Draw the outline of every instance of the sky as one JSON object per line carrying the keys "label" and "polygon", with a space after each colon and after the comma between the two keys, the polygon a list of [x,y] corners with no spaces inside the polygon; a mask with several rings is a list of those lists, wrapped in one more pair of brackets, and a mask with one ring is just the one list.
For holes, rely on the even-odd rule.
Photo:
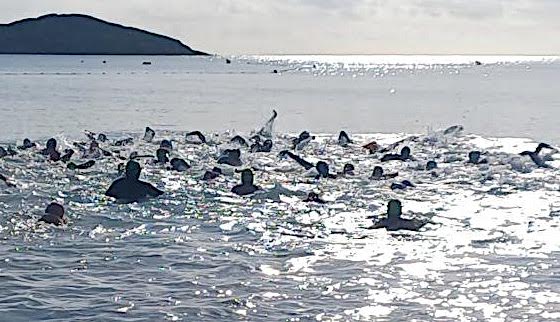
{"label": "sky", "polygon": [[560,54],[560,0],[133,0],[0,0],[0,23],[6,23],[29,17],[34,17],[49,13],[79,13],[92,15],[102,19],[167,35],[178,39],[195,49],[224,55],[255,54],[526,54],[531,55]]}

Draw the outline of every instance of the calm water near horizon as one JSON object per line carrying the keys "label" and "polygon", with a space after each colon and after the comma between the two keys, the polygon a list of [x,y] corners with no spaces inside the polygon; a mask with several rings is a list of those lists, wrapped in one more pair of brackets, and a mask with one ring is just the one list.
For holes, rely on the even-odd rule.
{"label": "calm water near horizon", "polygon": [[[132,146],[117,147],[102,143],[114,155],[98,159],[91,169],[71,172],[64,164],[47,162],[35,151],[20,152],[17,156],[0,158],[0,171],[15,187],[0,182],[0,321],[442,321],[560,321],[560,155],[553,151],[548,168],[539,168],[518,152],[533,149],[542,141],[560,145],[560,62],[557,57],[505,56],[245,56],[232,58],[231,65],[219,57],[0,56],[0,142],[3,147],[28,137],[40,143],[54,135],[64,150],[76,140],[86,140],[83,130],[106,132],[111,140],[132,136],[137,139]],[[174,172],[144,159],[142,177],[166,192],[158,199],[123,206],[104,196],[106,189],[119,175],[117,168],[132,152],[153,155],[159,144],[140,141],[146,125],[157,130],[156,140],[173,139],[172,157],[182,157],[193,167],[185,173]],[[227,166],[218,180],[201,181],[202,173],[216,165],[216,160],[235,132],[245,136],[262,125],[274,107],[278,112],[272,153],[252,153],[242,147],[243,166],[254,169],[261,191],[251,197],[239,197],[229,192],[240,176]],[[380,155],[367,155],[361,145],[376,140],[382,147],[418,133],[421,138],[406,140],[416,160],[382,163],[387,173],[399,172],[398,180],[411,180],[416,186],[399,192],[390,189],[391,181],[369,179]],[[289,148],[291,135],[306,129],[318,137],[298,153],[312,162],[325,161],[338,173],[347,162],[357,166],[353,176],[316,180],[292,161],[278,157],[279,152]],[[382,216],[390,199],[402,199],[404,216],[431,221],[421,232],[391,232],[368,229],[374,216]],[[57,228],[36,223],[51,200],[64,204],[70,224]],[[187,145],[184,132],[192,130],[217,133],[210,138],[222,145]],[[467,154],[475,149],[485,152],[489,164],[465,164]],[[343,148],[335,142],[341,128],[349,132],[356,144]],[[326,205],[302,202],[309,191],[315,191],[327,201]],[[440,130],[459,123],[465,127],[464,133],[445,133]],[[439,163],[433,173],[424,169],[428,159]],[[87,161],[77,153],[74,162]]]}
{"label": "calm water near horizon", "polygon": [[[454,124],[463,124],[469,132],[490,136],[509,137],[525,137],[560,143],[556,120],[560,114],[559,82],[560,62],[554,57],[512,56],[281,56],[243,57],[228,65],[219,57],[131,57],[61,56],[0,56],[0,111],[5,123],[0,140],[13,140],[25,137],[44,138],[55,134],[78,135],[84,129],[99,131],[141,131],[147,124],[160,129],[185,131],[189,130],[220,131],[229,130],[250,131],[275,108],[279,111],[278,131],[296,132],[305,129],[315,132],[329,133],[345,129],[353,133],[425,132],[428,127],[439,128]],[[483,62],[483,66],[474,66],[476,60]],[[142,61],[150,61],[153,65],[142,65]],[[271,73],[276,68],[281,74]]]}

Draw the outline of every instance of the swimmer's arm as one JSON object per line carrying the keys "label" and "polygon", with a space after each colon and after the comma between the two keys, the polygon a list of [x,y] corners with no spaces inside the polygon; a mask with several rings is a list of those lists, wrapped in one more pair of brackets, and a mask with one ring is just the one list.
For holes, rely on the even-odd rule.
{"label": "swimmer's arm", "polygon": [[413,231],[418,231],[424,226],[428,223],[427,222],[416,220],[403,220],[399,225],[399,229],[401,229]]}
{"label": "swimmer's arm", "polygon": [[116,185],[118,184],[119,180],[118,180],[114,182],[113,182],[105,193],[105,196],[116,198],[117,197],[114,190],[115,190]]}
{"label": "swimmer's arm", "polygon": [[386,222],[385,220],[379,220],[381,221],[374,222],[372,226],[365,228],[368,229],[376,229],[385,228],[387,227]]}
{"label": "swimmer's arm", "polygon": [[148,194],[152,197],[157,197],[163,194],[164,194],[164,192],[158,189],[152,185],[148,183],[145,183],[145,184],[148,189]]}

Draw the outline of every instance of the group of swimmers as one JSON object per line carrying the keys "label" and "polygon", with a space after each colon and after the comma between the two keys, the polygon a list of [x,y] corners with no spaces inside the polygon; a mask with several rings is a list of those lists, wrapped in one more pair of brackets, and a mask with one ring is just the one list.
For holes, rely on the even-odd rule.
{"label": "group of swimmers", "polygon": [[[89,169],[95,165],[95,159],[106,157],[115,157],[127,163],[119,163],[119,169],[122,173],[122,177],[114,181],[104,194],[120,203],[131,203],[161,196],[164,192],[147,182],[140,180],[141,170],[140,159],[149,159],[153,164],[168,165],[168,170],[182,172],[186,171],[191,167],[184,159],[176,158],[169,160],[169,156],[173,149],[173,143],[168,140],[162,140],[154,156],[150,155],[140,155],[133,151],[128,158],[122,157],[107,149],[101,147],[100,143],[119,147],[135,143],[133,138],[122,139],[110,143],[107,135],[85,132],[90,142],[76,142],[72,144],[81,154],[81,159],[91,159],[83,163],[75,163],[71,161],[76,152],[72,147],[59,153],[57,141],[53,138],[48,140],[44,149],[39,149],[36,144],[27,139],[15,149],[11,147],[7,149],[0,147],[0,158],[18,155],[18,151],[33,150],[51,162],[62,162],[71,170]],[[241,173],[241,183],[232,188],[231,192],[240,196],[251,195],[262,189],[254,183],[254,172],[250,169],[237,170],[243,166],[240,148],[245,148],[252,153],[270,153],[273,145],[272,134],[273,125],[278,114],[273,110],[273,115],[261,129],[248,140],[238,135],[232,138],[229,143],[241,147],[225,149],[217,159],[217,165],[204,173],[200,180],[208,181],[216,179],[223,174],[222,166],[236,167],[236,172]],[[308,171],[313,171],[316,180],[325,179],[335,179],[339,176],[354,176],[355,167],[352,163],[345,164],[341,173],[334,174],[330,172],[329,165],[322,160],[314,164],[295,154],[316,138],[306,131],[291,140],[291,150],[284,150],[279,153],[279,158],[289,158]],[[401,230],[419,231],[428,221],[402,219],[402,203],[398,200],[389,200],[386,217],[375,221],[369,229],[385,228],[390,231]],[[409,146],[405,146],[397,153],[390,153],[406,141],[402,140],[382,149],[375,141],[361,146],[371,154],[380,154],[380,163],[392,161],[407,162],[415,159]],[[50,203],[40,221],[48,224],[63,225],[67,223],[63,206],[57,203]],[[548,144],[540,143],[535,151],[524,151],[519,155],[530,157],[537,167],[547,168],[546,159],[541,156],[542,149],[555,149]],[[198,130],[186,134],[186,143],[191,144],[218,144],[209,140]],[[375,166],[369,179],[376,180],[385,180],[397,178],[399,173],[385,173],[381,166]],[[489,163],[481,151],[470,151],[467,163],[476,165]],[[347,147],[355,143],[345,131],[341,131],[337,141],[341,147]],[[415,187],[408,179],[398,182],[394,182],[389,186],[393,190],[400,190]],[[304,201],[322,204],[326,203],[316,192],[310,192]],[[153,142],[157,132],[147,126],[142,141]],[[424,169],[431,172],[438,167],[436,161],[428,160]],[[444,130],[445,135],[462,131],[462,127],[454,126]],[[6,176],[0,174],[0,180],[10,187],[16,187]]]}

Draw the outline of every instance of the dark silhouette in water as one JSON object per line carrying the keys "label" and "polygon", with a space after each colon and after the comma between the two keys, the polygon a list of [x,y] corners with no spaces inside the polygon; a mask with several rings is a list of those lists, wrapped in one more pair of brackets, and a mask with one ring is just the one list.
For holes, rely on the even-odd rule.
{"label": "dark silhouette in water", "polygon": [[369,154],[373,154],[378,151],[379,147],[379,146],[376,141],[372,141],[372,142],[366,144],[362,146],[364,148],[369,151]]}
{"label": "dark silhouette in water", "polygon": [[401,218],[402,212],[402,206],[400,200],[392,200],[388,202],[387,214],[387,218],[384,218],[376,222],[370,227],[367,229],[375,229],[384,228],[388,231],[408,230],[413,231],[419,231],[427,222],[420,221],[416,220],[403,219]]}
{"label": "dark silhouette in water", "polygon": [[8,146],[8,149],[7,147],[6,151],[9,156],[16,156],[18,154],[17,151],[14,150],[12,146]]}
{"label": "dark silhouette in water", "polygon": [[341,131],[338,138],[338,143],[340,146],[345,147],[349,145],[349,144],[353,144],[353,142],[345,131]]}
{"label": "dark silhouette in water", "polygon": [[83,170],[88,169],[94,166],[96,162],[93,160],[91,160],[84,163],[78,164],[76,164],[73,162],[68,163],[67,168],[71,170]]}
{"label": "dark silhouette in water", "polygon": [[304,148],[309,142],[315,138],[316,137],[309,135],[311,134],[307,131],[303,131],[298,137],[292,140],[293,147],[292,148],[296,150],[300,150]]}
{"label": "dark silhouette in water", "polygon": [[64,152],[66,153],[61,157],[61,161],[65,163],[69,162],[74,154],[75,154],[75,151],[72,149],[66,149]]}
{"label": "dark silhouette in water", "polygon": [[337,177],[334,175],[329,173],[329,167],[327,163],[323,161],[319,161],[316,165],[316,169],[318,173],[319,174],[315,177],[316,179],[325,178],[335,179]]}
{"label": "dark silhouette in water", "polygon": [[36,144],[30,141],[32,140],[25,138],[22,145],[17,147],[20,150],[25,150],[30,149],[36,147]]}
{"label": "dark silhouette in water", "polygon": [[222,153],[218,160],[218,164],[225,164],[236,167],[242,165],[241,158],[240,160],[241,152],[239,149],[227,149],[222,152]]}
{"label": "dark silhouette in water", "polygon": [[345,164],[343,168],[343,175],[346,175],[353,176],[354,174],[355,169],[354,165],[350,164]]}
{"label": "dark silhouette in water", "polygon": [[114,142],[114,145],[117,146],[124,146],[133,144],[134,140],[133,138],[126,138],[124,139],[118,140]]}
{"label": "dark silhouette in water", "polygon": [[107,22],[90,16],[77,14],[50,14],[35,18],[31,18],[0,25],[0,54],[40,54],[63,55],[207,55],[204,53],[193,50],[176,39],[138,29]]}
{"label": "dark silhouette in water", "polygon": [[113,182],[105,194],[107,196],[115,198],[118,202],[125,203],[129,203],[138,202],[151,197],[157,197],[163,194],[163,192],[148,183],[139,180],[141,169],[140,165],[134,161],[129,161],[126,166],[124,178],[120,178]]}
{"label": "dark silhouette in water", "polygon": [[62,225],[67,224],[67,220],[64,216],[65,212],[63,207],[59,204],[55,203],[50,203],[45,210],[45,214],[39,219],[39,222],[42,222],[53,225],[58,226]]}
{"label": "dark silhouette in water", "polygon": [[179,172],[183,172],[187,171],[190,167],[186,161],[182,159],[178,158],[173,158],[170,162],[171,166],[171,170]]}
{"label": "dark silhouette in water", "polygon": [[377,165],[374,169],[370,178],[376,180],[382,180],[391,179],[396,177],[399,175],[398,173],[384,174],[384,171],[382,167],[378,166]]}
{"label": "dark silhouette in water", "polygon": [[479,151],[471,151],[468,155],[469,160],[468,161],[467,163],[478,165],[479,164],[487,164],[489,160],[485,159],[480,160],[481,156],[481,152]]}
{"label": "dark silhouette in water", "polygon": [[232,188],[232,192],[240,196],[243,196],[252,194],[258,190],[260,190],[258,186],[254,185],[254,176],[252,171],[248,169],[244,169],[246,170],[241,171],[241,179],[242,183]]}
{"label": "dark silhouette in water", "polygon": [[436,162],[432,160],[431,160],[427,162],[425,169],[428,171],[430,171],[436,169],[438,166]]}
{"label": "dark silhouette in water", "polygon": [[108,139],[106,135],[102,133],[100,133],[99,135],[98,133],[97,141],[104,143],[108,141]]}
{"label": "dark silhouette in water", "polygon": [[8,156],[8,153],[5,148],[1,147],[0,148],[0,158],[4,158],[4,157]]}
{"label": "dark silhouette in water", "polygon": [[222,170],[220,168],[216,167],[214,167],[214,168],[205,172],[203,176],[202,180],[207,181],[209,181],[217,178],[218,177],[222,174]]}
{"label": "dark silhouette in water", "polygon": [[310,192],[304,201],[305,202],[310,202],[322,204],[324,204],[327,202],[320,198],[320,197],[318,194],[314,192]]}
{"label": "dark silhouette in water", "polygon": [[291,152],[286,150],[279,152],[279,156],[280,158],[289,157],[295,161],[307,170],[309,170],[315,167],[313,164],[307,161]]}
{"label": "dark silhouette in water", "polygon": [[15,187],[15,185],[9,182],[7,178],[8,177],[6,177],[2,174],[0,174],[0,181],[2,181],[9,187]]}
{"label": "dark silhouette in water", "polygon": [[246,140],[242,137],[238,135],[237,135],[230,140],[231,143],[235,143],[243,147],[247,147],[249,146]]}
{"label": "dark silhouette in water", "polygon": [[268,139],[261,144],[260,142],[256,142],[252,145],[251,146],[250,151],[253,153],[266,153],[271,152],[273,144],[272,140]]}
{"label": "dark silhouette in water", "polygon": [[524,156],[529,156],[531,159],[538,167],[543,168],[550,168],[550,166],[546,164],[542,157],[539,155],[542,150],[542,149],[546,148],[547,149],[553,150],[555,149],[551,146],[545,143],[540,143],[534,152],[532,151],[524,151],[519,155]]}
{"label": "dark silhouette in water", "polygon": [[382,157],[380,161],[382,162],[393,161],[404,161],[411,160],[411,156],[410,155],[411,151],[409,147],[405,145],[401,150],[400,154],[387,154]]}
{"label": "dark silhouette in water", "polygon": [[146,127],[145,132],[143,139],[144,141],[148,142],[152,142],[156,134],[156,132],[152,129],[150,127]]}
{"label": "dark silhouette in water", "polygon": [[159,148],[156,152],[156,163],[163,164],[165,164],[169,162],[168,153],[169,155],[169,150],[168,150],[164,148]]}
{"label": "dark silhouette in water", "polygon": [[173,146],[171,141],[169,140],[162,140],[160,144],[160,148],[163,149],[167,149],[170,153],[173,149]]}
{"label": "dark silhouette in water", "polygon": [[57,141],[53,138],[52,138],[48,140],[46,144],[46,148],[41,151],[41,155],[48,156],[49,160],[54,161],[59,161],[61,157],[60,153],[56,150],[57,148]]}
{"label": "dark silhouette in water", "polygon": [[199,131],[193,131],[191,132],[190,132],[185,135],[187,143],[194,144],[203,144],[207,143],[206,137]]}
{"label": "dark silhouette in water", "polygon": [[394,183],[390,185],[391,190],[404,190],[407,188],[411,187],[415,187],[415,185],[410,182],[411,181],[405,180],[400,183]]}

